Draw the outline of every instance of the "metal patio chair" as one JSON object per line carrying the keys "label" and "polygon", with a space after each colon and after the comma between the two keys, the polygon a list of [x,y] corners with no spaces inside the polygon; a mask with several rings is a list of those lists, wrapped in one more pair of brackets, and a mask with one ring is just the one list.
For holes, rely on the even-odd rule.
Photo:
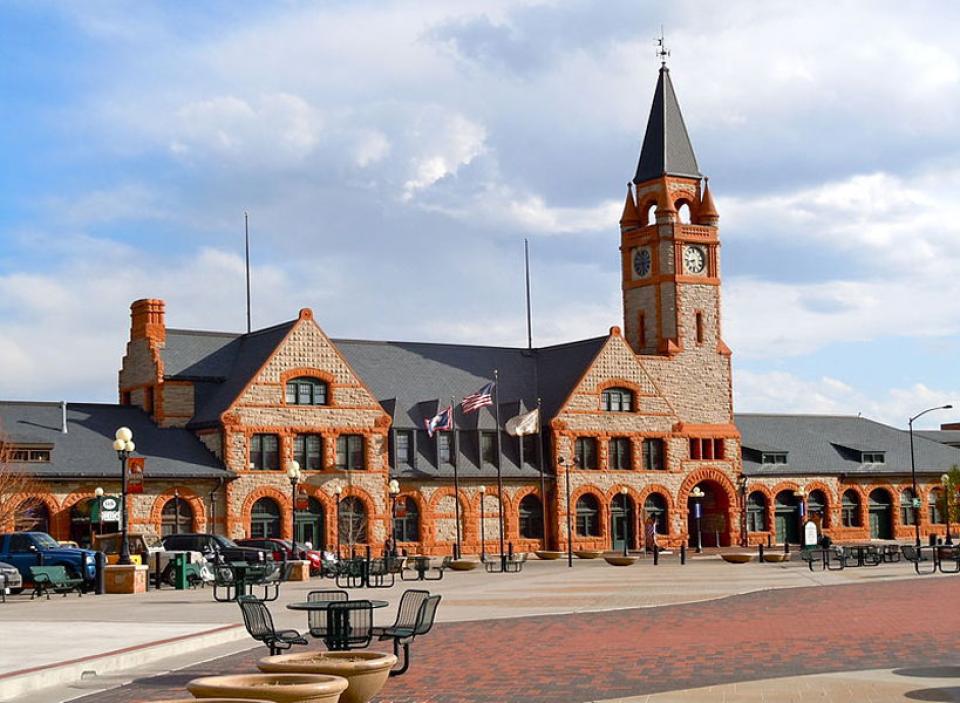
{"label": "metal patio chair", "polygon": [[[308,623],[310,636],[320,639],[327,637],[327,613],[324,611],[308,611]],[[341,602],[349,600],[349,595],[346,591],[340,590],[315,590],[309,592],[307,596],[307,602],[321,602],[326,601],[337,602]]]}
{"label": "metal patio chair", "polygon": [[274,625],[271,614],[263,601],[251,595],[241,595],[237,599],[241,609],[245,626],[249,634],[256,640],[264,643],[269,649],[271,655],[276,655],[295,644],[307,646],[308,642],[297,630],[277,630]]}

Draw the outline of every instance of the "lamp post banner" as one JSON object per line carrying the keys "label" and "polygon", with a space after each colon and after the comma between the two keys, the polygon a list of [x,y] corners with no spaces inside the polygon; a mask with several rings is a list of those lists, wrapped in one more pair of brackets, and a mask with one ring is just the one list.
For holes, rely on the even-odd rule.
{"label": "lamp post banner", "polygon": [[309,495],[303,486],[299,486],[297,490],[296,503],[296,510],[307,510],[309,507]]}
{"label": "lamp post banner", "polygon": [[701,510],[701,505],[699,501],[695,501],[693,506],[694,512],[694,516],[697,520],[702,517]]}
{"label": "lamp post banner", "polygon": [[129,457],[126,462],[127,468],[127,494],[143,494],[144,484],[145,457]]}

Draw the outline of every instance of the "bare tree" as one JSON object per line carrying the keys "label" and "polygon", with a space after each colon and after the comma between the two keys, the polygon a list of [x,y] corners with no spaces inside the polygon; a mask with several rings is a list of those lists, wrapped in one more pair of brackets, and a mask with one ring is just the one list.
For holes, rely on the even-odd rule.
{"label": "bare tree", "polygon": [[31,474],[14,465],[14,447],[0,425],[0,528],[5,527],[11,530],[15,525],[17,520],[28,516],[31,505],[28,501],[22,501],[22,495],[36,488]]}

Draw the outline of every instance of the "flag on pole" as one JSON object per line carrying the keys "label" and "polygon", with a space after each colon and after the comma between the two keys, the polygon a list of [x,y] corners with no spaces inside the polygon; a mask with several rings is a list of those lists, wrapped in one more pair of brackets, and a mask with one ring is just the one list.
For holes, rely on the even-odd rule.
{"label": "flag on pole", "polygon": [[493,405],[492,395],[495,384],[490,382],[474,393],[465,397],[461,403],[464,414],[468,414],[477,411],[483,407]]}
{"label": "flag on pole", "polygon": [[425,427],[429,437],[433,437],[436,432],[441,431],[447,431],[453,428],[453,409],[451,405],[445,409],[441,410],[432,418],[428,420],[424,420]]}
{"label": "flag on pole", "polygon": [[505,426],[506,432],[512,436],[523,436],[539,432],[539,409],[535,409],[527,413],[519,415],[507,421]]}

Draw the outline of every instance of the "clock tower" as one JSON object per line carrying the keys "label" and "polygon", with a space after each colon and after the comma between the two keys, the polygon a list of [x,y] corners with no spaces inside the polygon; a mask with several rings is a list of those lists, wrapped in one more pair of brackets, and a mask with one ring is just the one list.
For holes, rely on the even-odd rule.
{"label": "clock tower", "polygon": [[673,356],[681,352],[699,350],[707,354],[730,356],[720,337],[719,263],[718,216],[708,185],[699,170],[666,63],[661,67],[635,176],[628,186],[621,224],[622,283],[625,339],[638,354]]}

